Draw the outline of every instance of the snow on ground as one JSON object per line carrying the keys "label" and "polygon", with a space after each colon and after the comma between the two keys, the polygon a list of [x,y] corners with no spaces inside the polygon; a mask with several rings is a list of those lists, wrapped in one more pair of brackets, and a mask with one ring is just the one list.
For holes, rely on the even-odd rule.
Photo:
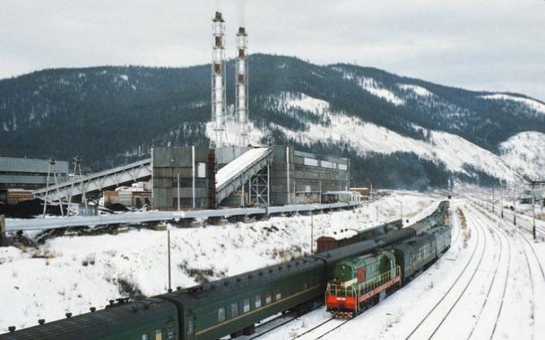
{"label": "snow on ground", "polygon": [[543,171],[545,168],[545,160],[542,155],[542,154],[545,149],[545,134],[534,131],[526,131],[515,135],[500,144],[501,159],[512,169],[517,172],[526,175],[528,178],[535,179],[541,178]]}
{"label": "snow on ground", "polygon": [[405,101],[397,96],[389,90],[380,86],[373,78],[362,77],[358,77],[357,82],[363,89],[367,91],[373,95],[385,100],[397,106],[405,105]]}
{"label": "snow on ground", "polygon": [[[452,242],[449,251],[426,271],[388,298],[324,337],[328,339],[484,339],[540,339],[545,329],[545,276],[540,272],[545,264],[545,243],[543,237],[534,243],[526,228],[532,220],[519,215],[517,227],[512,226],[512,217],[507,210],[503,219],[499,217],[497,208],[494,213],[485,210],[486,205],[476,206],[465,199],[453,199],[451,203],[452,219]],[[130,283],[146,295],[160,294],[167,289],[167,232],[141,229],[114,236],[58,237],[35,249],[0,248],[0,274],[2,278],[0,289],[0,332],[5,332],[10,324],[19,328],[35,325],[39,318],[50,320],[64,317],[64,312],[83,313],[91,306],[102,308],[109,300],[120,296],[119,289],[122,282]],[[181,229],[170,227],[172,252],[173,286],[189,287],[195,284],[195,277],[188,274],[199,270],[213,279],[236,274],[283,261],[310,251],[311,229],[316,238],[328,231],[340,228],[365,228],[383,220],[399,217],[402,208],[405,218],[414,221],[432,212],[440,199],[407,192],[391,192],[390,195],[356,210],[315,215],[312,228],[309,215],[289,218],[274,217],[267,221]],[[323,306],[266,335],[264,339],[292,339],[330,317]],[[309,333],[300,339],[317,339],[319,333]],[[458,208],[463,212],[466,228],[458,212]],[[342,321],[334,320],[329,325],[338,325]]]}
{"label": "snow on ground", "polygon": [[502,94],[498,93],[499,94],[487,95],[481,97],[489,100],[500,100],[511,101],[524,104],[530,108],[542,114],[545,114],[545,104],[542,103],[533,99],[520,97],[506,94]]}
{"label": "snow on ground", "polygon": [[[75,315],[89,311],[90,307],[103,308],[109,300],[120,297],[123,290],[137,290],[148,296],[164,293],[168,288],[167,231],[138,230],[134,229],[125,234],[75,237],[59,237],[49,240],[38,248],[17,249],[13,247],[0,248],[0,333],[7,332],[9,326],[14,325],[19,329],[37,324],[37,320],[42,318],[50,321],[64,317],[67,311]],[[331,229],[338,227],[360,229],[375,225],[380,221],[398,217],[402,209],[405,218],[417,218],[416,214],[433,204],[434,200],[425,195],[398,192],[354,211],[346,211],[314,216],[312,229],[310,216],[299,216],[290,218],[274,217],[267,221],[259,221],[247,224],[242,223],[181,229],[170,226],[171,239],[172,287],[189,287],[196,284],[196,275],[202,274],[211,280],[238,274],[288,260],[295,257],[310,253],[311,235],[316,239]]]}
{"label": "snow on ground", "polygon": [[434,94],[425,88],[420,86],[415,85],[403,84],[399,84],[398,87],[403,90],[406,91],[410,91],[414,93],[416,95],[420,97],[432,97]]}
{"label": "snow on ground", "polygon": [[[347,323],[327,334],[324,339],[477,339],[541,339],[545,329],[545,280],[535,256],[529,245],[534,246],[542,268],[545,264],[545,244],[542,239],[537,243],[523,241],[530,238],[529,232],[519,233],[507,215],[503,220],[496,215],[469,204],[466,200],[454,200],[451,211],[461,208],[466,219],[467,228],[463,228],[461,220],[455,212],[452,216],[452,241],[450,249],[426,271],[392,295]],[[293,321],[288,326],[271,332],[262,339],[315,339],[345,321],[335,320],[326,323],[317,330],[310,332],[314,327],[328,320],[330,316],[323,307]]]}
{"label": "snow on ground", "polygon": [[496,177],[501,178],[509,182],[514,182],[520,177],[506,165],[499,156],[472,143],[454,134],[436,131],[430,131],[430,141],[419,140],[404,136],[392,131],[374,124],[365,122],[358,118],[340,113],[333,114],[327,111],[320,111],[320,115],[325,115],[331,123],[327,125],[307,123],[308,127],[307,131],[296,131],[279,125],[275,126],[290,140],[298,141],[298,143],[311,145],[315,143],[326,139],[328,143],[347,144],[360,155],[370,152],[388,153],[401,152],[415,153],[421,157],[440,163],[444,163],[450,171],[471,175],[466,168],[468,165]]}

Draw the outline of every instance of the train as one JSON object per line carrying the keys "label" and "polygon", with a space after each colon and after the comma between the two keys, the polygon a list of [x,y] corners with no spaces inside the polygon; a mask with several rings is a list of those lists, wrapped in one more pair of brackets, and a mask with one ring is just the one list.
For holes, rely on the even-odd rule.
{"label": "train", "polygon": [[[399,229],[403,227],[402,219],[394,219],[375,226],[361,230],[349,229],[342,229],[322,236],[317,239],[317,252],[322,252],[365,240],[373,239],[380,236]],[[416,230],[418,234],[435,225],[450,225],[448,210],[449,206],[449,201],[441,201],[432,214],[414,223],[411,227]]]}
{"label": "train", "polygon": [[373,253],[342,261],[335,266],[332,280],[328,284],[325,296],[326,309],[336,318],[351,318],[363,312],[366,308],[375,304],[408,282],[419,273],[428,267],[450,248],[451,238],[450,227],[440,226],[435,226],[415,237],[401,242],[385,249],[381,249]]}
{"label": "train", "polygon": [[178,288],[174,291],[135,301],[128,301],[122,299],[101,310],[97,310],[75,316],[68,315],[65,319],[58,320],[19,330],[11,326],[8,333],[0,334],[0,340],[33,339],[95,339],[182,340],[215,339],[229,335],[233,338],[242,335],[253,334],[255,324],[268,317],[288,311],[302,312],[309,309],[315,301],[323,299],[328,284],[334,276],[334,268],[341,261],[372,253],[417,237],[418,230],[409,226],[377,237],[283,263],[184,289]]}

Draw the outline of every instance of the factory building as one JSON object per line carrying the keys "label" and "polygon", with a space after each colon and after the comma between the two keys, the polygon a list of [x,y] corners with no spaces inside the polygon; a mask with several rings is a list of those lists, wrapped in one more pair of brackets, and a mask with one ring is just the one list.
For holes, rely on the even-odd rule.
{"label": "factory building", "polygon": [[[4,157],[0,157],[0,201],[13,204],[21,200],[31,198],[31,195],[29,191],[45,187],[49,184],[61,183],[67,180],[69,173],[69,163],[65,161],[58,161],[35,159]],[[27,196],[23,193],[28,192]]]}
{"label": "factory building", "polygon": [[[293,146],[250,146],[253,126],[248,108],[249,86],[247,57],[248,53],[247,32],[244,27],[239,27],[236,36],[236,52],[234,120],[227,119],[225,56],[225,23],[221,13],[216,12],[212,20],[211,105],[211,114],[208,129],[209,147],[156,147],[152,149],[151,158],[92,175],[78,176],[71,182],[62,184],[57,187],[33,192],[38,197],[44,197],[50,201],[59,201],[81,196],[85,202],[85,195],[104,192],[103,202],[112,204],[126,202],[136,206],[146,204],[151,194],[151,208],[161,210],[214,209],[224,207],[241,207],[320,203],[326,197],[329,202],[344,199],[350,186],[350,159],[314,154],[295,150]],[[151,179],[151,193],[146,190],[136,193],[113,190],[121,185],[130,186],[135,182]],[[65,182],[68,172],[68,162],[58,162],[56,171],[60,174],[58,183]],[[42,161],[42,176],[39,183],[44,188],[50,164],[46,161]]]}
{"label": "factory building", "polygon": [[203,209],[215,207],[215,161],[214,150],[207,148],[185,147],[155,147],[152,151],[152,176],[153,180],[152,201],[152,206],[157,209],[166,210],[174,210],[178,208],[196,208]]}
{"label": "factory building", "polygon": [[153,182],[152,207],[163,210],[195,208],[194,209],[241,206],[299,204],[320,203],[324,192],[336,192],[349,190],[350,164],[349,159],[331,157],[298,151],[289,146],[248,147],[249,123],[248,101],[249,95],[247,53],[247,30],[239,26],[236,36],[235,107],[235,120],[238,124],[238,130],[230,135],[239,136],[236,141],[228,141],[226,119],[225,37],[225,22],[221,12],[216,12],[212,20],[211,105],[211,126],[212,130],[210,148],[183,147],[175,148],[154,148],[152,152],[152,174]]}
{"label": "factory building", "polygon": [[[211,149],[207,148],[187,147],[154,148],[152,154],[153,183],[152,206],[157,209],[164,210],[189,209],[201,209],[223,207],[244,207],[262,205],[276,205],[320,203],[323,193],[349,190],[350,164],[349,159],[329,157],[298,151],[290,146],[271,146],[262,148],[240,147]],[[261,151],[260,155],[250,159],[246,157],[253,149]]]}

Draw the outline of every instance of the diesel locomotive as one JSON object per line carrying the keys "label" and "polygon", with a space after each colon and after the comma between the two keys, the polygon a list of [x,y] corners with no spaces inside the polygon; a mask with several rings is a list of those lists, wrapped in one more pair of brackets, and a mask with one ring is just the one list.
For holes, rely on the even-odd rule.
{"label": "diesel locomotive", "polygon": [[[179,288],[171,292],[131,302],[122,302],[114,304],[109,308],[63,319],[19,330],[11,328],[9,333],[0,335],[0,340],[11,339],[96,339],[181,340],[214,339],[228,335],[235,337],[240,335],[253,333],[255,323],[276,314],[290,310],[303,310],[310,307],[315,300],[323,299],[328,283],[333,278],[335,266],[342,261],[378,251],[416,237],[418,231],[408,226],[374,238],[324,252],[245,273],[232,277],[184,289]],[[445,210],[443,203],[437,210],[436,214],[445,214],[448,207],[448,202]]]}
{"label": "diesel locomotive", "polygon": [[450,248],[451,236],[450,227],[436,226],[416,237],[401,242],[386,249],[382,249],[377,252],[342,261],[334,267],[333,280],[329,282],[326,291],[325,302],[327,310],[332,313],[334,317],[350,318],[355,316],[383,299],[392,292],[408,282],[424,269],[428,267]]}

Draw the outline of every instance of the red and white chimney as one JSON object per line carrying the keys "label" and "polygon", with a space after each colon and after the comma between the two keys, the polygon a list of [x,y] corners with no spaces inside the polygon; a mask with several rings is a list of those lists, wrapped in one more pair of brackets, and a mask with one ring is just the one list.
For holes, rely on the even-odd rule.
{"label": "red and white chimney", "polygon": [[222,137],[225,129],[226,87],[225,75],[224,36],[225,26],[224,21],[220,12],[216,12],[213,20],[213,47],[211,81],[212,92],[211,93],[212,120],[216,136],[214,147],[222,147],[224,143]]}
{"label": "red and white chimney", "polygon": [[247,67],[246,61],[247,49],[247,44],[246,39],[247,35],[244,27],[239,27],[237,35],[237,52],[238,50],[236,61],[236,92],[235,107],[236,117],[239,124],[241,136],[241,146],[245,146],[247,137],[248,103],[248,90]]}

